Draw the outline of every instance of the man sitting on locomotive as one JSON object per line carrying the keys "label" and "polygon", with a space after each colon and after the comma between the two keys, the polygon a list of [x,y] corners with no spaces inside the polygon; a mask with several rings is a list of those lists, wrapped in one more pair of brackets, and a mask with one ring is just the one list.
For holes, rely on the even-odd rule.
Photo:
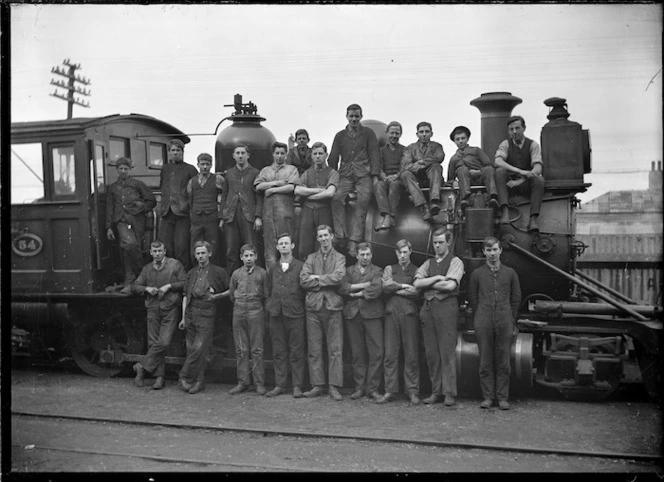
{"label": "man sitting on locomotive", "polygon": [[310,139],[308,132],[304,129],[298,129],[295,133],[295,137],[296,145],[287,152],[286,164],[295,166],[297,168],[299,175],[301,175],[312,166],[312,149],[308,145]]}
{"label": "man sitting on locomotive", "polygon": [[[401,162],[401,180],[408,190],[416,207],[420,207],[424,221],[430,221],[440,210],[440,190],[443,180],[442,163],[445,157],[445,153],[441,144],[430,140],[433,134],[432,125],[424,121],[417,124],[417,131],[418,141],[409,145],[405,150]],[[429,187],[430,206],[428,206],[419,183],[428,179]]]}
{"label": "man sitting on locomotive", "polygon": [[106,231],[107,239],[112,241],[116,239],[114,227],[119,237],[121,254],[124,267],[124,286],[120,293],[127,294],[131,293],[131,284],[144,266],[143,251],[143,241],[147,214],[156,206],[156,198],[147,186],[141,181],[131,178],[130,173],[132,166],[131,160],[125,157],[121,157],[116,160],[116,167],[118,174],[118,180],[110,185],[107,192],[106,217]]}
{"label": "man sitting on locomotive", "polygon": [[299,258],[305,260],[316,248],[316,227],[322,225],[332,225],[331,200],[339,183],[339,173],[325,164],[328,155],[326,145],[321,142],[315,142],[312,147],[313,166],[302,174],[294,192],[298,196],[303,200],[299,218]]}
{"label": "man sitting on locomotive", "polygon": [[152,373],[157,377],[152,389],[158,390],[164,388],[165,362],[165,355],[177,325],[182,296],[181,295],[186,279],[187,274],[181,263],[173,258],[166,257],[165,244],[157,240],[152,242],[150,251],[153,261],[145,266],[132,286],[132,291],[137,294],[145,296],[145,305],[147,312],[148,351],[144,358],[143,363],[138,362],[132,367],[136,373],[134,383],[141,388],[144,384],[144,371]]}
{"label": "man sitting on locomotive", "polygon": [[386,230],[395,225],[395,218],[403,186],[401,179],[401,160],[406,147],[399,143],[402,133],[402,127],[399,122],[393,121],[387,125],[386,131],[388,138],[387,144],[380,149],[381,170],[379,178],[375,178],[374,183],[374,190],[377,204],[382,218],[378,219],[374,228],[375,231]]}
{"label": "man sitting on locomotive", "polygon": [[460,206],[463,212],[470,204],[470,188],[472,181],[481,180],[489,197],[489,205],[495,209],[499,207],[495,180],[493,163],[488,156],[481,148],[469,146],[468,142],[471,134],[469,129],[464,126],[456,126],[450,135],[450,139],[456,144],[458,150],[449,160],[447,181],[451,184],[454,179],[458,179]]}
{"label": "man sitting on locomotive", "polygon": [[520,116],[513,116],[507,122],[508,130],[510,138],[500,144],[495,155],[495,177],[498,199],[501,209],[501,224],[510,224],[508,205],[508,190],[530,197],[530,220],[527,228],[529,232],[539,232],[539,227],[537,222],[540,211],[545,185],[545,180],[542,175],[543,162],[539,144],[533,140],[525,137],[525,120]]}

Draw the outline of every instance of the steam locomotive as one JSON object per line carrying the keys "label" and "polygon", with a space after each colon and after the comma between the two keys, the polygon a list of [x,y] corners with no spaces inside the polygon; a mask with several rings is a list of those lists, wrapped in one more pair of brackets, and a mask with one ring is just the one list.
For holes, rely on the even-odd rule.
{"label": "steam locomotive", "polygon": [[[583,255],[585,245],[575,239],[577,195],[589,186],[582,177],[591,171],[590,135],[579,123],[570,120],[565,98],[545,99],[549,122],[542,128],[541,141],[546,187],[540,218],[540,233],[528,233],[529,198],[510,198],[510,224],[499,224],[482,186],[472,186],[473,207],[461,211],[455,185],[447,184],[442,188],[443,207],[429,225],[404,192],[393,230],[373,232],[376,205],[369,210],[365,238],[374,246],[374,263],[381,266],[396,262],[393,247],[398,239],[409,238],[414,250],[412,261],[418,265],[433,254],[431,233],[439,226],[453,231],[453,252],[463,260],[466,272],[460,288],[460,320],[456,350],[459,392],[471,391],[478,386],[479,355],[470,311],[465,296],[470,272],[485,262],[481,248],[485,236],[497,236],[504,249],[502,260],[518,272],[524,298],[518,314],[519,332],[511,344],[512,387],[526,392],[536,385],[552,387],[567,396],[603,398],[614,392],[634,368],[652,397],[660,395],[662,307],[639,305],[576,269],[576,260]],[[120,294],[121,268],[118,250],[104,235],[106,187],[117,179],[115,159],[129,156],[135,165],[131,175],[145,182],[159,198],[159,171],[167,161],[166,146],[173,137],[190,143],[188,135],[166,122],[139,113],[93,118],[13,123],[11,129],[12,168],[26,166],[31,173],[21,179],[21,188],[13,180],[11,214],[11,307],[13,355],[52,359],[72,358],[83,371],[93,376],[115,376],[140,359],[146,348],[145,318],[142,297]],[[252,149],[251,163],[259,169],[272,163],[271,144],[276,140],[251,102],[244,104],[239,93],[231,106],[236,110],[220,122],[232,122],[215,139],[215,171],[221,173],[233,165],[232,146],[241,141]],[[506,136],[506,122],[521,99],[506,92],[486,93],[469,102],[481,112],[481,147],[491,156]],[[234,366],[234,350],[230,327],[230,302],[226,302],[216,330],[212,353],[212,369]],[[173,340],[165,361],[173,368],[184,361],[182,333]],[[375,131],[382,147],[387,141],[384,122],[368,120],[362,123]],[[154,213],[145,234],[146,243],[158,237],[159,221]],[[347,219],[354,215],[355,205],[351,194]],[[271,358],[267,336],[265,358]]]}

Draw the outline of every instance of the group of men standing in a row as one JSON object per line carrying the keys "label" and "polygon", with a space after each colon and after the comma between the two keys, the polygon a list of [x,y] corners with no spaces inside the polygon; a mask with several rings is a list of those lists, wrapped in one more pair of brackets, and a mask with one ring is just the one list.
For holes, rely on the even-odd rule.
{"label": "group of men standing in a row", "polygon": [[[459,314],[459,285],[464,273],[464,263],[450,252],[451,233],[443,228],[433,232],[434,256],[419,267],[411,263],[412,245],[406,238],[396,242],[395,251],[398,262],[383,269],[373,264],[371,243],[359,243],[356,264],[346,268],[346,258],[332,247],[333,229],[325,224],[316,229],[320,247],[302,262],[293,256],[294,244],[290,233],[278,234],[276,246],[280,258],[267,271],[256,264],[257,252],[253,245],[242,245],[240,256],[243,266],[233,271],[230,280],[224,269],[210,263],[211,245],[203,240],[196,243],[195,254],[198,264],[187,274],[179,261],[166,257],[163,243],[156,241],[151,246],[153,262],[145,266],[132,286],[133,292],[145,295],[148,314],[148,351],[143,362],[134,364],[136,386],[144,386],[145,371],[155,374],[154,390],[164,388],[164,357],[176,326],[181,300],[182,316],[179,327],[186,330],[187,357],[179,375],[179,386],[192,395],[204,390],[204,374],[217,316],[217,299],[229,297],[233,304],[232,324],[237,363],[237,385],[228,392],[233,395],[249,390],[252,378],[258,395],[277,396],[286,391],[289,370],[292,376],[293,397],[316,397],[326,392],[335,400],[342,400],[344,330],[349,340],[354,385],[351,400],[367,396],[382,404],[394,400],[399,390],[399,353],[404,353],[404,390],[412,404],[420,404],[419,343],[421,327],[432,393],[421,401],[427,404],[442,402],[447,406],[455,406],[457,391],[455,355]],[[480,353],[480,382],[484,399],[480,407],[489,409],[496,401],[501,409],[509,409],[510,347],[521,297],[519,282],[515,271],[500,263],[501,246],[496,238],[487,238],[483,244],[488,263],[472,272],[468,291]],[[268,392],[265,386],[263,347],[267,322],[271,339],[276,386]],[[311,390],[304,391],[305,356],[307,360]],[[384,394],[378,392],[384,380]]]}

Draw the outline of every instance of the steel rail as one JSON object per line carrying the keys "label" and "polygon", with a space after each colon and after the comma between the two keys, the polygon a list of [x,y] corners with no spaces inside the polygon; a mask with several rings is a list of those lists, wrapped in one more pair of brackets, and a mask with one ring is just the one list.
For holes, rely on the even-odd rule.
{"label": "steel rail", "polygon": [[287,436],[319,439],[324,438],[344,440],[357,440],[386,443],[412,444],[426,446],[463,448],[493,451],[586,457],[651,461],[660,461],[664,459],[664,455],[612,452],[594,452],[581,450],[555,449],[540,447],[530,447],[462,442],[442,441],[427,439],[400,438],[364,435],[348,435],[331,433],[239,427],[229,426],[214,426],[131,420],[123,420],[101,417],[49,414],[21,410],[10,412],[14,415],[29,416],[38,418],[61,419],[94,422],[134,425],[150,427],[155,426],[194,430],[205,430],[219,432],[234,432],[260,434],[264,436]]}

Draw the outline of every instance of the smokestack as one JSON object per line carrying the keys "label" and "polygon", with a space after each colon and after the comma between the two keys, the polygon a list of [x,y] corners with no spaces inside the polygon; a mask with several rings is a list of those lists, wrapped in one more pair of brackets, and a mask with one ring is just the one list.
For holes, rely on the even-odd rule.
{"label": "smokestack", "polygon": [[662,192],[662,184],[663,180],[662,173],[662,161],[652,161],[651,164],[652,169],[649,173],[649,190],[652,192]]}
{"label": "smokestack", "polygon": [[485,93],[470,102],[470,105],[474,106],[480,110],[481,114],[481,147],[492,160],[500,143],[508,137],[506,122],[509,118],[514,107],[522,102],[520,98],[513,96],[508,92],[493,92],[489,93]]}

